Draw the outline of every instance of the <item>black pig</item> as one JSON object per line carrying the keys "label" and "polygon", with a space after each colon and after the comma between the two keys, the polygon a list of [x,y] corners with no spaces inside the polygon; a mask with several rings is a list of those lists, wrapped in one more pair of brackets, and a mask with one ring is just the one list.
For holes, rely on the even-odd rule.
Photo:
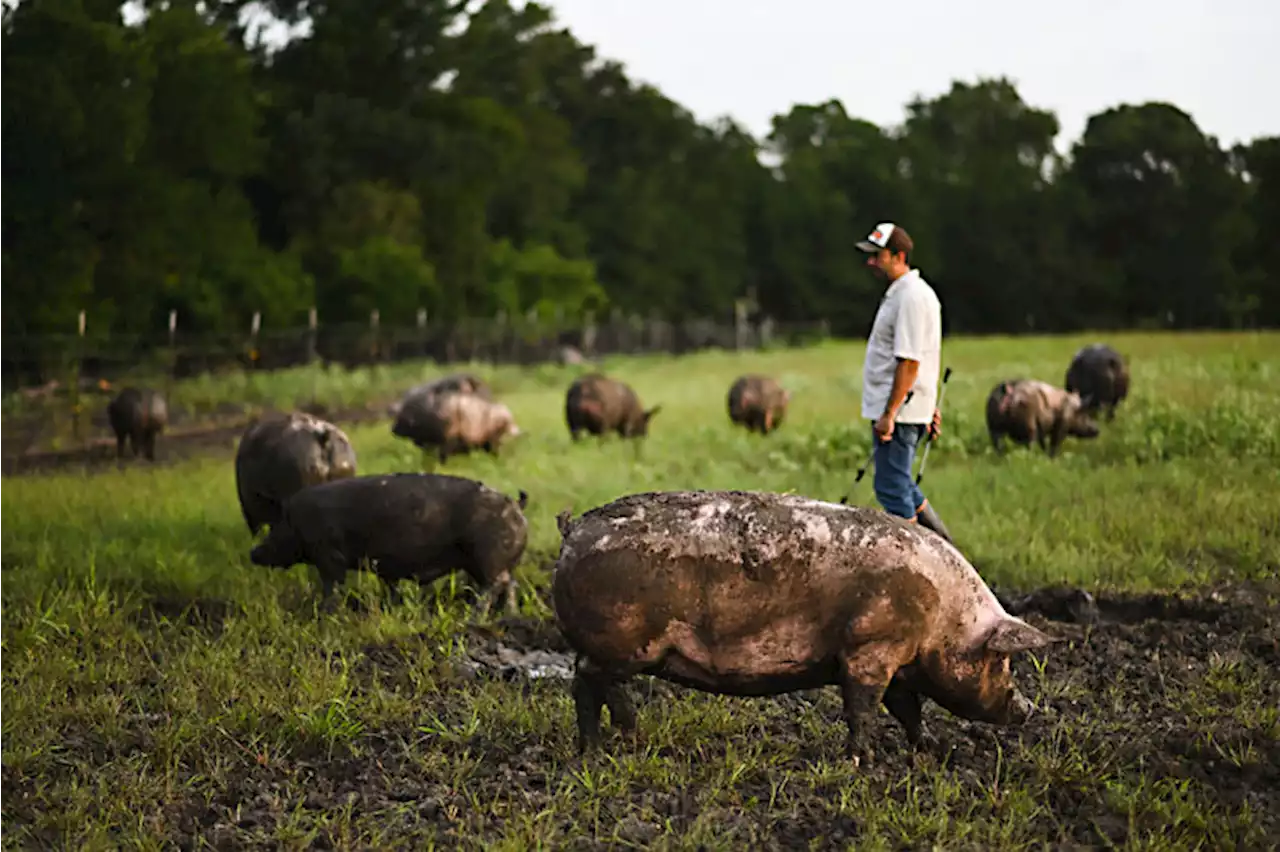
{"label": "black pig", "polygon": [[357,466],[356,455],[347,435],[335,425],[310,414],[296,412],[285,415],[267,416],[250,424],[243,434],[235,456],[236,487],[243,515],[251,533],[255,536],[264,524],[274,524],[279,521],[283,501],[303,488],[336,479],[355,476]]}
{"label": "black pig", "polygon": [[136,458],[140,450],[148,460],[154,460],[156,439],[168,425],[168,413],[166,401],[158,391],[125,387],[107,406],[108,419],[117,441],[117,458],[123,458],[126,440],[130,443],[132,454]]}
{"label": "black pig", "polygon": [[374,572],[391,588],[401,579],[413,579],[424,586],[456,570],[464,571],[479,585],[491,588],[480,604],[482,615],[503,595],[508,613],[516,612],[516,585],[513,574],[527,543],[527,521],[522,513],[528,497],[522,490],[517,501],[472,479],[438,474],[398,473],[345,478],[305,488],[284,502],[281,520],[250,553],[252,564],[285,568],[301,563],[317,566],[326,601],[347,572],[358,570],[367,558]]}
{"label": "black pig", "polygon": [[1130,381],[1129,368],[1123,356],[1114,349],[1104,344],[1091,344],[1080,349],[1074,356],[1066,373],[1064,385],[1066,390],[1079,393],[1085,411],[1095,416],[1105,407],[1108,421],[1113,421],[1117,406],[1128,396]]}

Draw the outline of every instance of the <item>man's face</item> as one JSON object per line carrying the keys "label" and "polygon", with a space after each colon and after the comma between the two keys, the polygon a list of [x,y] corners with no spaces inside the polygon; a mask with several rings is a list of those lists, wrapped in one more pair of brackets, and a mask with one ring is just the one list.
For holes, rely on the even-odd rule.
{"label": "man's face", "polygon": [[889,281],[894,280],[906,272],[906,265],[904,255],[891,253],[888,249],[882,248],[868,256],[866,263],[876,278],[882,281]]}

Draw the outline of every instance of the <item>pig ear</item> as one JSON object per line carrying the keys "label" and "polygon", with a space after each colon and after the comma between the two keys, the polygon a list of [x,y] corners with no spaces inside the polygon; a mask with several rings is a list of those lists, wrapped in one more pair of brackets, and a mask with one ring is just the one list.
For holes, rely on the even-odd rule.
{"label": "pig ear", "polygon": [[997,624],[985,643],[985,648],[993,653],[1011,655],[1044,647],[1058,641],[1053,637],[1016,617],[1006,617]]}
{"label": "pig ear", "polygon": [[645,413],[645,419],[647,420],[651,419],[662,409],[662,405],[660,404],[655,406],[646,412]]}

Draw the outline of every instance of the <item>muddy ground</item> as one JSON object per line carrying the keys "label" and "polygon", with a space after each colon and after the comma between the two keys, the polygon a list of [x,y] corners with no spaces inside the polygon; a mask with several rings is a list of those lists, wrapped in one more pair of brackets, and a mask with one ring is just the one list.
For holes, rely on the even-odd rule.
{"label": "muddy ground", "polygon": [[[1053,848],[1102,847],[1151,833],[1195,839],[1194,826],[1168,824],[1168,814],[1128,814],[1106,785],[1116,778],[1130,784],[1191,781],[1200,803],[1233,814],[1247,805],[1254,818],[1253,848],[1270,848],[1280,841],[1280,745],[1274,724],[1258,726],[1255,714],[1280,705],[1280,586],[1226,586],[1192,597],[1110,596],[1092,600],[1058,590],[1001,595],[1027,619],[1065,639],[1047,657],[1045,689],[1028,689],[1046,709],[1018,731],[961,721],[930,704],[926,721],[950,750],[941,770],[965,791],[946,806],[955,824],[997,818],[992,785],[998,748],[1004,785],[1034,787],[1040,808],[1022,830]],[[343,841],[323,825],[324,814],[347,813],[352,822],[376,825],[384,840],[408,849],[433,832],[445,847],[481,848],[519,813],[553,821],[576,840],[564,848],[617,848],[624,840],[641,849],[668,828],[682,834],[702,814],[737,848],[840,848],[861,836],[859,814],[834,810],[835,791],[816,787],[769,808],[771,785],[781,773],[841,761],[839,703],[833,689],[768,699],[729,699],[734,710],[759,720],[751,732],[769,749],[791,749],[792,757],[744,774],[731,795],[737,806],[709,800],[708,791],[633,780],[622,795],[607,797],[607,816],[593,837],[580,829],[582,816],[555,798],[575,764],[566,758],[574,732],[565,728],[540,737],[481,728],[453,738],[428,735],[412,727],[366,730],[359,750],[301,751],[265,766],[246,761],[242,773],[208,800],[195,793],[164,818],[179,848],[269,846],[285,824],[317,827],[309,848],[337,848]],[[452,668],[451,683],[430,711],[443,719],[465,720],[468,701],[494,679],[534,696],[566,691],[571,662],[553,622],[511,617],[488,629],[470,628],[467,656]],[[882,746],[874,764],[864,770],[889,797],[904,799],[903,779],[938,769],[905,750],[898,726],[882,714]],[[366,647],[353,676],[367,683],[409,683],[409,670],[429,646],[414,637]],[[727,750],[744,746],[688,730],[657,750],[665,758],[685,749],[706,765],[724,764]],[[643,717],[664,712],[686,690],[641,677],[629,686]],[[1244,708],[1211,685],[1223,671],[1271,673]],[[39,779],[12,776],[5,768],[6,827],[19,828],[31,818],[22,803]],[[424,768],[423,754],[443,765],[474,760],[478,767],[463,785]],[[212,605],[186,610],[187,621],[214,629],[227,612]],[[829,721],[831,734],[818,743],[804,733],[809,713]],[[645,747],[612,734],[605,744],[615,754]],[[931,807],[932,785],[925,780],[912,794]],[[1017,665],[1024,686],[1035,676],[1025,659]],[[478,810],[475,802],[502,803]]]}
{"label": "muddy ground", "polygon": [[[140,456],[135,459],[127,448],[122,462],[117,459],[117,447],[104,413],[98,412],[85,425],[86,438],[76,445],[60,449],[48,449],[38,427],[14,417],[4,423],[4,450],[0,458],[0,473],[6,476],[43,474],[68,471],[101,472],[123,465],[162,465],[176,463],[195,456],[230,452],[254,415],[246,415],[240,407],[228,406],[226,410],[197,417],[178,411],[171,413],[170,427],[157,439],[156,459],[151,462]],[[303,406],[298,409],[324,417],[342,428],[373,422],[386,417],[385,406],[372,405],[329,411],[320,406]]]}

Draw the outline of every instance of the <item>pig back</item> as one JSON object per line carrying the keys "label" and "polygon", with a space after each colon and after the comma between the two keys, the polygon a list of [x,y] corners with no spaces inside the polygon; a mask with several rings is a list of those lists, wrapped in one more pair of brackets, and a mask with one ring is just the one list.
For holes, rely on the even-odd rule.
{"label": "pig back", "polygon": [[874,597],[894,594],[897,587],[917,598],[921,585],[956,588],[966,579],[969,596],[986,588],[954,549],[937,536],[927,536],[875,509],[838,505],[795,496],[748,492],[669,492],[633,495],[591,511],[569,525],[553,576],[553,602],[569,641],[590,644],[613,625],[645,621],[645,633],[659,633],[670,620],[685,622],[713,638],[775,632],[781,624],[798,634],[838,641],[839,628]]}

